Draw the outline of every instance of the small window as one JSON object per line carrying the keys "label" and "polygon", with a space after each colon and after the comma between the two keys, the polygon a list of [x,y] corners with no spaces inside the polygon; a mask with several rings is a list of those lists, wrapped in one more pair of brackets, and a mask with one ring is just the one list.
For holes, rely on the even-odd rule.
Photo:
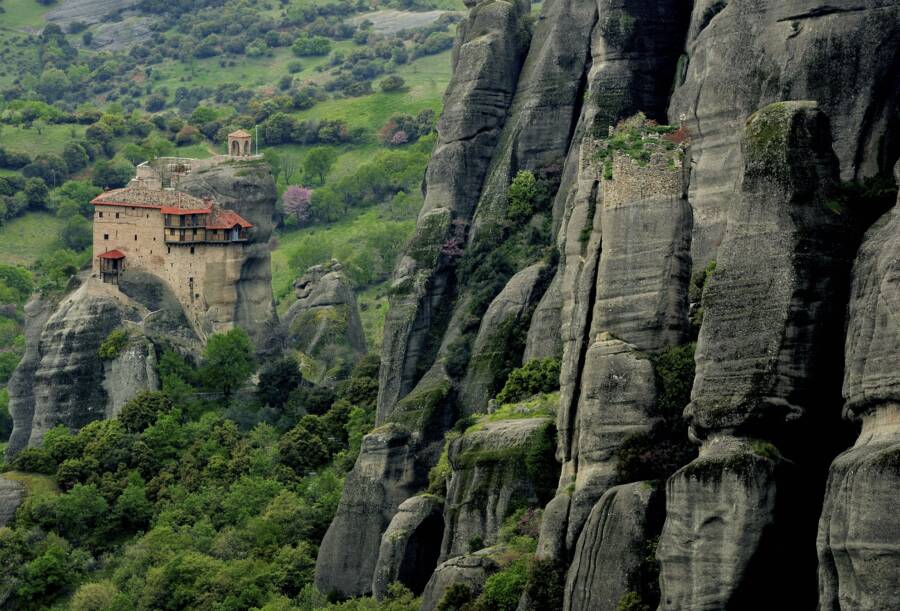
{"label": "small window", "polygon": [[118,213],[115,213],[115,217],[117,220],[120,216],[120,213],[116,212]]}
{"label": "small window", "polygon": [[103,211],[99,212],[99,218],[103,218],[103,212],[101,212]]}
{"label": "small window", "polygon": [[103,234],[103,238],[104,240],[108,240],[109,239],[109,235],[107,234]]}
{"label": "small window", "polygon": [[190,254],[194,254],[195,253],[195,249],[192,245],[190,248]]}
{"label": "small window", "polygon": [[146,214],[146,218],[149,218],[149,214]]}
{"label": "small window", "polygon": [[171,246],[167,247],[167,254],[171,254],[171,247],[169,247]]}
{"label": "small window", "polygon": [[138,235],[136,234],[134,234],[134,240],[137,241],[138,239]]}

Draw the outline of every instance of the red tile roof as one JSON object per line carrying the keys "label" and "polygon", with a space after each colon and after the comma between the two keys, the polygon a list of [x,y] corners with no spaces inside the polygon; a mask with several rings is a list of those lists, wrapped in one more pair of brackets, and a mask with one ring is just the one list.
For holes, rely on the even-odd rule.
{"label": "red tile roof", "polygon": [[243,129],[239,129],[227,135],[230,137],[240,138],[244,138],[251,137],[251,134],[247,131]]}
{"label": "red tile roof", "polygon": [[243,228],[249,228],[254,226],[237,213],[229,210],[217,210],[213,219],[207,224],[207,228],[212,229],[230,229],[237,225]]}
{"label": "red tile roof", "polygon": [[118,250],[113,250],[101,254],[98,258],[105,259],[122,259],[126,257],[125,254]]}

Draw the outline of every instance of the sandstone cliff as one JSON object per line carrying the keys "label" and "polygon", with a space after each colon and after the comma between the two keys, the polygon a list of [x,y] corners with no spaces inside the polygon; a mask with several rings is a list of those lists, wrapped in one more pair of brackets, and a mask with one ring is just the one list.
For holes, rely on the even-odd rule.
{"label": "sandstone cliff", "polygon": [[[886,507],[895,478],[898,349],[895,332],[896,212],[887,214],[861,239],[868,225],[882,213],[868,196],[869,178],[882,183],[900,153],[899,88],[894,75],[900,67],[900,2],[865,0],[852,6],[815,0],[659,2],[547,0],[531,27],[522,7],[499,0],[475,2],[459,31],[437,147],[426,177],[426,202],[413,240],[397,269],[385,336],[376,431],[367,438],[320,552],[315,583],[323,590],[349,596],[384,591],[387,574],[422,592],[423,571],[398,571],[404,551],[434,546],[435,533],[415,526],[439,510],[436,500],[414,511],[407,500],[426,490],[444,495],[441,561],[424,589],[423,608],[435,608],[454,582],[476,593],[496,570],[495,525],[510,514],[503,495],[535,485],[532,476],[494,460],[490,470],[459,458],[476,439],[450,429],[472,413],[507,409],[491,402],[514,365],[545,357],[562,358],[554,451],[561,472],[554,496],[544,508],[536,556],[550,589],[527,587],[519,608],[615,609],[620,602],[672,609],[773,608],[887,608],[896,599],[898,520]],[[533,172],[549,203],[517,225],[507,189],[521,169]],[[846,416],[862,421],[863,432],[854,447],[835,460],[852,430],[840,423],[842,373]],[[697,369],[681,367],[674,380],[670,360],[695,353]],[[435,488],[425,474],[449,470],[449,486]],[[535,507],[537,495],[523,494],[519,505]],[[507,447],[500,423],[492,442]],[[648,464],[635,470],[635,447]]]}

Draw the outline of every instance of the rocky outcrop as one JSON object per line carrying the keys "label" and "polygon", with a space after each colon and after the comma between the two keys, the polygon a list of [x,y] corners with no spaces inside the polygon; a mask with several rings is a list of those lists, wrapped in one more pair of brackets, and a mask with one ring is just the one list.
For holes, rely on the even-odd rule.
{"label": "rocky outcrop", "polygon": [[812,583],[802,571],[809,566],[808,555],[803,553],[802,534],[809,534],[809,528],[801,529],[796,520],[804,501],[800,492],[803,488],[792,465],[781,457],[770,443],[718,436],[701,446],[700,457],[668,479],[666,490],[666,520],[656,553],[661,565],[660,582],[661,594],[660,609],[695,609],[701,611],[724,609],[754,609],[769,605],[781,608],[809,608],[811,591],[807,586]]}
{"label": "rocky outcrop", "polygon": [[349,280],[343,272],[340,262],[333,260],[328,264],[313,266],[293,284],[297,299],[283,316],[281,321],[286,347],[298,350],[311,357],[320,360],[329,368],[340,358],[350,363],[366,352],[366,343],[355,295]]}
{"label": "rocky outcrop", "polygon": [[35,295],[24,306],[25,320],[25,352],[19,364],[8,382],[9,402],[9,411],[13,421],[13,427],[6,450],[6,458],[10,459],[27,446],[30,438],[35,408],[35,389],[33,380],[41,361],[40,339],[45,323],[53,312],[55,303]]}
{"label": "rocky outcrop", "polygon": [[[112,286],[90,279],[62,301],[39,330],[29,328],[29,351],[10,383],[10,408],[15,427],[6,455],[12,456],[26,446],[39,445],[46,431],[60,424],[75,430],[92,421],[106,416],[109,399],[104,389],[105,365],[98,356],[99,346],[113,330],[128,321],[137,322],[141,317],[141,308]],[[39,323],[43,315],[37,315],[28,325]],[[31,308],[43,307],[34,302]]]}
{"label": "rocky outcrop", "polygon": [[787,102],[768,106],[749,118],[743,143],[744,169],[737,197],[729,211],[728,228],[703,297],[705,313],[696,351],[696,374],[690,404],[685,411],[693,438],[702,442],[699,458],[673,475],[667,485],[667,519],[658,550],[661,567],[662,609],[754,608],[775,604],[797,608],[810,606],[811,590],[797,586],[798,572],[813,568],[800,551],[815,519],[816,476],[808,470],[829,442],[825,435],[812,448],[804,438],[824,422],[837,391],[833,383],[840,368],[836,338],[840,337],[851,236],[842,226],[840,214],[827,204],[837,178],[837,160],[833,152],[828,119],[813,102]]}
{"label": "rocky outcrop", "polygon": [[[593,508],[580,536],[567,577],[563,610],[568,611],[580,611],[588,609],[600,611],[616,611],[622,598],[630,593],[640,597],[642,586],[655,577],[647,563],[652,563],[653,545],[661,529],[664,516],[664,498],[658,482],[637,482],[610,488]],[[652,606],[656,601],[642,599],[641,603]]]}
{"label": "rocky outcrop", "polygon": [[372,585],[373,595],[380,600],[387,592],[388,586],[395,582],[402,583],[416,594],[421,593],[431,576],[437,563],[444,524],[443,515],[443,503],[440,498],[432,495],[419,495],[402,502],[382,537]]}
{"label": "rocky outcrop", "polygon": [[524,418],[482,422],[449,445],[448,457],[452,470],[445,507],[445,527],[441,551],[441,560],[460,555],[497,543],[497,535],[504,520],[519,507],[541,505],[549,498],[556,480],[554,453],[555,428],[548,418]]}
{"label": "rocky outcrop", "polygon": [[546,263],[539,262],[514,275],[500,293],[492,301],[482,319],[472,350],[465,377],[460,386],[460,403],[465,413],[482,413],[487,410],[488,402],[499,390],[505,379],[500,379],[503,369],[502,365],[510,348],[506,343],[511,329],[524,328],[528,325],[533,311],[544,290],[549,269]]}
{"label": "rocky outcrop", "polygon": [[724,235],[729,205],[742,168],[741,137],[743,122],[754,110],[783,99],[814,99],[833,122],[834,146],[843,180],[858,179],[889,171],[898,153],[896,115],[899,92],[891,76],[900,69],[900,31],[894,26],[900,17],[900,7],[893,0],[864,0],[850,4],[813,0],[770,1],[740,0],[705,0],[694,3],[686,52],[679,64],[677,80],[669,111],[669,120],[682,122],[693,138],[694,169],[690,195],[695,220],[692,254],[700,269],[713,257]]}
{"label": "rocky outcrop", "polygon": [[490,575],[500,569],[500,565],[492,556],[498,550],[489,548],[469,554],[454,557],[442,563],[436,568],[423,593],[420,611],[435,611],[452,584],[461,584],[467,588],[473,600],[481,591],[485,582]]}
{"label": "rocky outcrop", "polygon": [[[836,458],[831,466],[817,541],[819,561],[819,609],[831,611],[846,609],[891,609],[900,597],[900,523],[896,516],[896,494],[900,481],[900,370],[897,364],[900,351],[900,219],[900,206],[896,206],[867,232],[854,265],[845,353],[846,361],[844,380],[845,416],[862,423],[861,432],[854,446]],[[895,169],[895,178],[900,183],[899,163]]]}
{"label": "rocky outcrop", "polygon": [[574,0],[552,0],[543,4],[537,20],[506,123],[481,196],[469,237],[470,242],[496,230],[496,224],[505,218],[507,201],[506,192],[511,180],[519,170],[528,170],[552,176],[560,172],[581,107],[589,55],[588,51],[591,32],[597,19],[597,3]]}
{"label": "rocky outcrop", "polygon": [[484,0],[473,5],[467,18],[460,24],[453,54],[453,77],[445,94],[443,112],[437,127],[438,138],[425,178],[426,197],[410,247],[400,260],[392,282],[391,307],[386,319],[379,389],[377,421],[384,422],[397,402],[411,390],[433,361],[436,347],[431,329],[446,323],[448,301],[452,296],[452,272],[442,251],[445,242],[471,219],[515,89],[528,38],[526,23],[528,5],[518,0]]}
{"label": "rocky outcrop", "polygon": [[[564,343],[558,457],[564,463],[557,501],[553,504],[554,520],[566,523],[566,529],[542,529],[541,552],[554,549],[570,557],[589,511],[615,480],[615,451],[629,435],[649,431],[655,421],[656,385],[653,366],[646,356],[687,340],[687,292],[691,266],[690,255],[691,212],[686,197],[688,155],[682,145],[663,139],[639,116],[608,133],[608,140],[635,133],[649,160],[645,162],[607,149],[608,141],[585,137],[579,154],[583,162],[575,202],[565,230],[566,263],[562,279],[565,295],[562,332]],[[549,536],[557,537],[556,543],[545,540]]]}
{"label": "rocky outcrop", "polygon": [[746,435],[759,432],[769,436],[780,433],[787,422],[802,419],[808,410],[819,410],[830,379],[817,376],[839,372],[834,353],[842,324],[840,320],[853,243],[840,213],[828,207],[837,181],[837,160],[832,151],[828,119],[813,102],[792,102],[770,105],[749,118],[744,142],[745,170],[736,200],[729,212],[729,227],[717,260],[717,266],[704,291],[704,320],[697,345],[695,382],[686,415],[690,418],[692,434],[702,440],[708,432],[735,431]]}
{"label": "rocky outcrop", "polygon": [[213,160],[193,160],[191,172],[179,179],[178,189],[196,197],[211,197],[222,207],[236,212],[253,224],[249,243],[243,247],[243,256],[236,283],[216,283],[216,270],[207,270],[207,284],[203,290],[208,304],[207,317],[218,325],[235,325],[247,331],[259,351],[268,352],[278,348],[277,325],[272,288],[269,243],[274,227],[274,216],[277,197],[274,180],[265,161],[223,161]]}
{"label": "rocky outcrop", "polygon": [[26,488],[23,483],[6,478],[0,477],[0,528],[4,527],[14,518],[16,511],[23,501],[26,495]]}
{"label": "rocky outcrop", "polygon": [[649,431],[656,419],[653,414],[656,403],[656,385],[653,363],[633,346],[604,333],[599,335],[588,350],[585,360],[575,428],[573,432],[573,460],[569,467],[573,475],[563,492],[569,499],[566,529],[557,533],[565,542],[565,549],[573,551],[585,520],[597,501],[616,482],[615,451],[628,436]]}
{"label": "rocky outcrop", "polygon": [[159,381],[156,368],[157,364],[156,349],[153,343],[143,335],[130,338],[127,346],[113,359],[104,363],[103,388],[107,397],[107,402],[104,417],[108,419],[116,417],[127,402],[142,390],[159,390]]}
{"label": "rocky outcrop", "polygon": [[561,311],[563,300],[563,296],[560,289],[560,276],[555,274],[551,282],[538,304],[531,318],[526,338],[526,345],[522,357],[523,364],[535,359],[550,358],[560,358],[562,351],[562,345],[559,334]]}
{"label": "rocky outcrop", "polygon": [[364,438],[360,454],[353,469],[347,476],[342,497],[335,516],[321,544],[316,564],[316,585],[320,591],[345,596],[370,592],[381,545],[381,537],[401,503],[421,489],[427,481],[427,469],[423,471],[420,466],[427,461],[417,459],[417,454],[430,450],[422,444],[419,436],[396,424],[389,424],[376,429]]}

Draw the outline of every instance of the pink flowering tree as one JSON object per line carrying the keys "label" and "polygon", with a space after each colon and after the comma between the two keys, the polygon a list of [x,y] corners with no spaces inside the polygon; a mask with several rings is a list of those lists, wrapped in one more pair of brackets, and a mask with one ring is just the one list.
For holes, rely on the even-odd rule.
{"label": "pink flowering tree", "polygon": [[310,206],[313,190],[300,186],[292,185],[287,188],[282,197],[285,213],[297,220],[298,225],[303,225],[309,221],[310,217]]}
{"label": "pink flowering tree", "polygon": [[407,143],[409,139],[406,131],[402,130],[397,130],[393,135],[390,140],[390,144],[394,146],[398,146]]}

